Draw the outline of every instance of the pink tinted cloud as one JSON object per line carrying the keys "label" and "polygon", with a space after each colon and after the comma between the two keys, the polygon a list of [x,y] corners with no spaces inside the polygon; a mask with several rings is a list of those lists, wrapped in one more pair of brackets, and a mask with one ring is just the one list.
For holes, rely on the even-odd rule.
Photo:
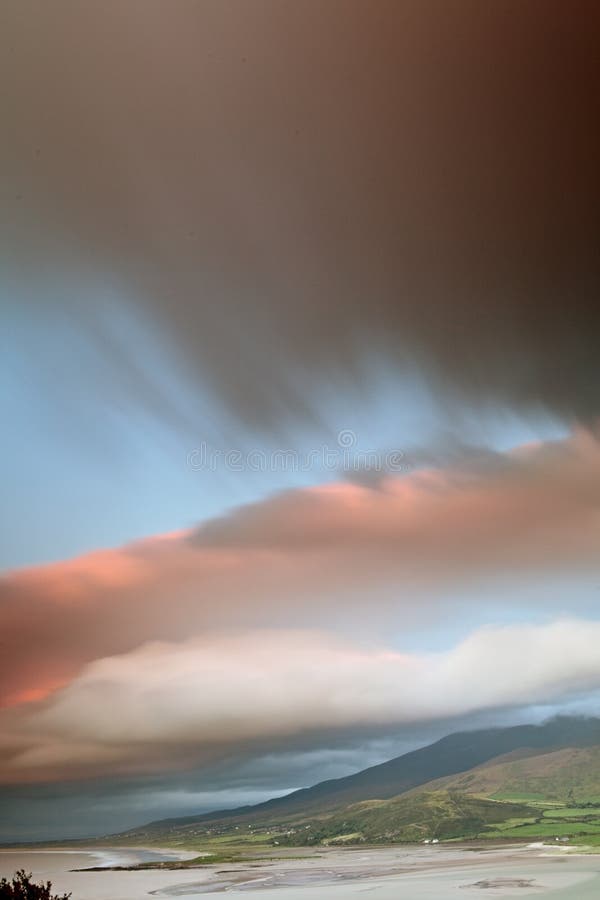
{"label": "pink tinted cloud", "polygon": [[[402,478],[387,478],[375,490],[349,483],[287,492],[204,524],[192,531],[147,540],[115,550],[94,553],[72,561],[7,574],[1,581],[0,628],[3,643],[1,691],[4,704],[33,700],[75,676],[87,662],[129,651],[150,640],[177,641],[212,631],[270,626],[315,627],[361,621],[361,628],[384,629],[410,615],[427,615],[429,604],[466,584],[497,575],[597,568],[600,539],[600,446],[593,435],[582,432],[561,443],[528,447],[478,466],[416,472]],[[370,615],[366,624],[364,613],[367,602]]]}

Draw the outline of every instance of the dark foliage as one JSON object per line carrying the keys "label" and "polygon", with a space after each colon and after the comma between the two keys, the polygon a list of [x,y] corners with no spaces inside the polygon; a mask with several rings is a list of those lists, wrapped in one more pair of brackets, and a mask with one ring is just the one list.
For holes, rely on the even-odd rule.
{"label": "dark foliage", "polygon": [[24,870],[18,870],[9,882],[4,876],[0,881],[0,900],[69,900],[72,894],[67,894],[59,895],[51,893],[52,885],[50,881],[40,884],[36,884],[31,881],[31,873],[27,874]]}

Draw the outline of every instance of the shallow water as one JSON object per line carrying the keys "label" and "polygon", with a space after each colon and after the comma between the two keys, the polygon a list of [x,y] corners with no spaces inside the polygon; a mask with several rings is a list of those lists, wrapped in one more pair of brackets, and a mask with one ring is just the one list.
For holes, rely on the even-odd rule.
{"label": "shallow water", "polygon": [[0,851],[0,875],[11,875],[18,867],[31,871],[36,880],[51,879],[55,892],[71,891],[75,900],[166,900],[174,897],[200,900],[208,894],[221,893],[233,894],[252,893],[254,900],[340,900],[367,893],[374,900],[473,900],[481,898],[547,897],[552,900],[596,900],[600,895],[600,856],[584,856],[526,847],[472,852],[441,845],[436,849],[423,847],[389,848],[367,851],[334,850],[316,854],[305,860],[266,860],[262,863],[229,865],[226,869],[216,866],[174,871],[71,871],[85,867],[166,859],[169,852],[140,849],[6,851]]}

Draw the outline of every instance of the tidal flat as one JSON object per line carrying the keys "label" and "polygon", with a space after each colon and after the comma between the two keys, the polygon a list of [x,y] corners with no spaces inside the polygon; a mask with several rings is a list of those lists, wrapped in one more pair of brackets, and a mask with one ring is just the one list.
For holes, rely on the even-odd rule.
{"label": "tidal flat", "polygon": [[[209,894],[229,894],[252,893],[256,900],[337,900],[367,894],[375,900],[445,900],[451,898],[551,897],[555,900],[586,900],[600,896],[600,857],[562,848],[530,845],[488,849],[482,848],[405,846],[371,849],[322,849],[302,859],[267,859],[172,870],[164,869],[116,870],[108,868],[186,857],[167,850],[139,848],[56,850],[0,850],[0,875],[10,875],[20,867],[32,872],[35,880],[50,879],[56,892],[71,891],[73,900],[164,900],[168,898],[200,899]],[[93,871],[80,870],[95,867]]]}

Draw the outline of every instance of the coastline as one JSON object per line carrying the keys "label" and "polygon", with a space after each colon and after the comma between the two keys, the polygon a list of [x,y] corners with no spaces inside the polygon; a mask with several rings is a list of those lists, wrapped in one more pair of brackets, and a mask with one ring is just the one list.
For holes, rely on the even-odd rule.
{"label": "coastline", "polygon": [[[444,898],[463,897],[466,888],[475,895],[502,897],[552,894],[552,898],[571,897],[575,900],[595,895],[600,885],[596,857],[547,845],[514,845],[502,848],[466,848],[445,844],[434,848],[415,845],[356,849],[324,848],[301,859],[285,857],[240,860],[234,863],[185,866],[185,858],[197,852],[162,848],[181,867],[171,868],[149,865],[127,868],[125,861],[139,860],[140,854],[157,853],[157,848],[83,848],[39,849],[20,854],[0,851],[0,874],[5,874],[3,861],[23,862],[25,868],[33,868],[38,876],[52,880],[54,891],[72,891],[73,900],[142,900],[177,897],[200,898],[209,893],[252,892],[266,900],[319,900],[323,897],[339,900],[368,890],[378,900],[392,900],[402,891],[413,900],[439,900],[440,878],[444,886]],[[104,865],[73,869],[70,864],[72,855],[79,855],[84,863],[103,861]],[[118,867],[105,864],[115,859],[119,861]]]}

